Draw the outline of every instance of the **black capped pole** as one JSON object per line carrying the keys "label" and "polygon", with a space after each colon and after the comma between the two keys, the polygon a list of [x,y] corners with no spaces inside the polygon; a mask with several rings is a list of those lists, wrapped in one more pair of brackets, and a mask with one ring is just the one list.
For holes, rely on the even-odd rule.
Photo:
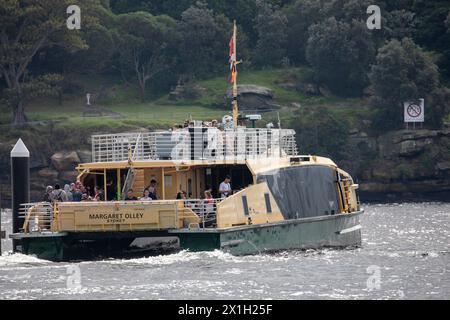
{"label": "black capped pole", "polygon": [[[20,204],[25,203],[29,203],[30,197],[30,186],[29,173],[30,169],[29,160],[30,155],[28,150],[22,140],[20,138],[11,151],[11,174],[12,206],[12,215],[13,233],[18,233],[20,229],[23,225],[24,219],[19,217]],[[13,252],[21,251],[20,245],[20,241],[13,239]]]}

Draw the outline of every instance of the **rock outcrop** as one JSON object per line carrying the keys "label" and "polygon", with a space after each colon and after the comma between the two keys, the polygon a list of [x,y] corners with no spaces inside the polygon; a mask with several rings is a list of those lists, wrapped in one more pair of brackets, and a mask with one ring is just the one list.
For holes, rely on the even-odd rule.
{"label": "rock outcrop", "polygon": [[76,151],[71,151],[69,152],[58,152],[52,155],[51,158],[52,165],[59,171],[72,170],[77,164],[81,162],[81,161]]}
{"label": "rock outcrop", "polygon": [[353,150],[353,161],[346,161],[341,165],[350,172],[360,185],[362,199],[404,199],[409,200],[434,199],[443,199],[448,195],[450,200],[450,130],[422,130],[403,130],[390,132],[377,137],[372,137],[363,132],[351,132],[350,139]]}
{"label": "rock outcrop", "polygon": [[[238,88],[239,110],[251,110],[256,111],[261,110],[274,109],[279,108],[275,101],[275,95],[274,91],[268,88],[262,86],[252,85],[239,85]],[[230,107],[232,100],[232,91],[233,90],[229,89],[226,94],[224,98],[226,107]]]}

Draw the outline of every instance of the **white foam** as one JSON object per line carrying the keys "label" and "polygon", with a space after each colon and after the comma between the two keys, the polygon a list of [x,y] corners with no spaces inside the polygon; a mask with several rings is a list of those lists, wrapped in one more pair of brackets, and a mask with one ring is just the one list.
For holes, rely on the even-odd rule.
{"label": "white foam", "polygon": [[38,259],[37,257],[30,255],[26,255],[18,253],[6,252],[4,252],[0,257],[0,267],[10,266],[14,266],[26,264],[39,265],[44,265],[49,263],[50,262],[46,260]]}

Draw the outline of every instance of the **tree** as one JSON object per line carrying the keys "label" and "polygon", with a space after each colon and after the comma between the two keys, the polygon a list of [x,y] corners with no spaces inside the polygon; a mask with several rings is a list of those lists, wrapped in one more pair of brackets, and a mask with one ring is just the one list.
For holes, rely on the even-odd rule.
{"label": "tree", "polygon": [[287,17],[279,8],[261,0],[257,1],[258,13],[255,21],[258,38],[254,53],[254,60],[256,65],[261,66],[277,66],[281,65],[283,59],[286,55],[287,25]]}
{"label": "tree", "polygon": [[360,95],[363,89],[368,83],[367,73],[375,55],[375,47],[365,23],[366,22],[354,20],[350,23],[338,21],[334,18],[330,18],[322,22],[311,26],[306,51],[306,57],[308,61],[314,69],[318,81],[327,85],[335,94],[342,95]]}
{"label": "tree", "polygon": [[395,39],[390,41],[380,49],[376,58],[376,62],[372,67],[370,77],[375,93],[371,103],[376,109],[374,125],[377,129],[394,129],[400,127],[402,123],[403,109],[403,102],[424,98],[426,103],[425,122],[433,127],[439,127],[442,123],[443,118],[448,112],[448,92],[440,86],[438,68],[429,55],[419,47],[409,38],[405,38],[401,42]]}
{"label": "tree", "polygon": [[416,26],[413,38],[416,43],[430,51],[435,51],[439,54],[437,62],[442,74],[448,78],[450,78],[450,33],[446,33],[447,29],[445,22],[450,11],[450,2],[447,0],[435,0],[431,1],[427,0],[415,0],[411,9],[416,14]]}
{"label": "tree", "polygon": [[232,23],[223,15],[215,15],[213,11],[207,8],[205,4],[199,3],[192,6],[182,13],[181,19],[178,24],[179,43],[178,47],[180,60],[180,70],[183,74],[201,78],[224,72],[227,70],[228,45],[232,32]]}
{"label": "tree", "polygon": [[[76,30],[69,30],[66,25],[66,8],[73,3],[68,0],[42,0],[38,1],[32,0],[0,0],[0,73],[7,86],[7,102],[13,110],[12,124],[22,124],[26,121],[25,108],[25,97],[35,95],[30,92],[36,89],[36,93],[44,93],[43,87],[50,83],[56,83],[47,79],[52,77],[30,75],[28,68],[34,57],[41,51],[55,46],[59,46],[69,50],[74,50],[86,48],[85,44],[80,36],[80,32]],[[84,27],[96,21],[90,19],[88,9],[83,17]],[[93,1],[82,1],[86,8],[92,8]]]}
{"label": "tree", "polygon": [[118,26],[116,37],[119,67],[125,80],[127,80],[130,73],[134,76],[138,84],[141,100],[145,100],[147,84],[162,72],[169,69],[172,63],[167,51],[173,41],[176,24],[174,20],[167,16],[154,16],[146,12],[136,12],[119,15],[117,20]]}
{"label": "tree", "polygon": [[386,26],[388,36],[390,39],[394,38],[398,39],[402,39],[408,37],[412,37],[415,29],[416,21],[415,13],[403,9],[401,10],[394,10],[387,13]]}
{"label": "tree", "polygon": [[89,13],[95,16],[98,21],[98,24],[93,25],[88,28],[81,28],[81,37],[87,46],[86,50],[71,52],[63,58],[69,61],[64,62],[65,71],[69,72],[84,73],[98,73],[110,70],[112,63],[112,59],[115,52],[114,34],[116,23],[116,16],[106,7],[99,6],[96,11]]}
{"label": "tree", "polygon": [[293,5],[285,8],[284,10],[288,19],[287,34],[288,39],[287,44],[287,53],[290,60],[299,63],[306,63],[306,54],[305,56],[307,42],[309,35],[308,30],[310,26],[323,20],[324,16],[323,1],[311,0],[297,0]]}

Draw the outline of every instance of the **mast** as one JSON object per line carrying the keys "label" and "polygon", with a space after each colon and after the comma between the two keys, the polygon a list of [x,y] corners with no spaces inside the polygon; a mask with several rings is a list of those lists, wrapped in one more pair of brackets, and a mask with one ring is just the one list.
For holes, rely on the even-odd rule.
{"label": "mast", "polygon": [[233,118],[233,124],[235,128],[237,128],[238,122],[238,105],[237,98],[238,94],[237,79],[237,69],[236,67],[238,63],[237,60],[237,52],[236,50],[237,46],[236,42],[237,36],[237,31],[236,20],[234,20],[233,31],[233,42],[232,40],[233,46],[233,53],[231,57],[231,62],[232,74],[231,78],[233,82],[233,90],[232,88],[233,94],[232,110]]}

